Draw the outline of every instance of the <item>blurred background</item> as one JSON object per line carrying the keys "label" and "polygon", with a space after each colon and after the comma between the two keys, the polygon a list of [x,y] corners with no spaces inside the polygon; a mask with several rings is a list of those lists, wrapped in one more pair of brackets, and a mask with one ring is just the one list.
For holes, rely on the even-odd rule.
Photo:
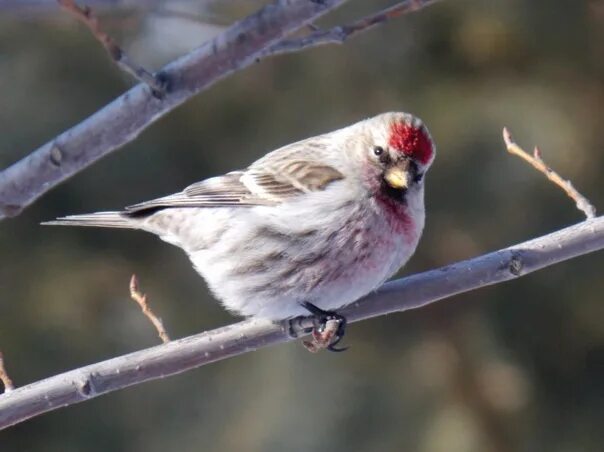
{"label": "blurred background", "polygon": [[[411,111],[425,120],[437,144],[438,158],[426,180],[427,226],[417,253],[401,275],[423,271],[510,245],[582,221],[582,215],[563,192],[526,164],[506,153],[500,136],[503,125],[509,127],[518,143],[529,150],[538,143],[547,162],[603,209],[604,133],[604,1],[522,0],[447,0],[414,14],[405,16],[337,47],[326,47],[264,61],[213,86],[148,129],[140,138],[56,188],[16,218],[0,222],[0,346],[15,384],[21,385],[77,367],[158,344],[157,335],[128,295],[128,280],[134,272],[173,337],[181,337],[237,321],[214,302],[182,251],[142,232],[40,227],[39,222],[67,214],[113,209],[180,190],[192,182],[244,166],[273,148],[389,110]],[[310,355],[298,342],[268,348],[159,381],[147,383],[47,414],[0,432],[1,451],[418,451],[422,452],[601,451],[604,443],[604,282],[602,253],[573,260],[515,281],[457,296],[423,309],[353,324],[346,337],[347,353]],[[99,109],[128,88],[132,82],[113,65],[87,29],[47,0],[4,0],[0,2],[0,167],[5,167]],[[104,27],[136,61],[154,70],[220,32],[225,26],[263,5],[264,1],[93,1]],[[394,2],[356,0],[319,23],[323,26],[346,23]]]}

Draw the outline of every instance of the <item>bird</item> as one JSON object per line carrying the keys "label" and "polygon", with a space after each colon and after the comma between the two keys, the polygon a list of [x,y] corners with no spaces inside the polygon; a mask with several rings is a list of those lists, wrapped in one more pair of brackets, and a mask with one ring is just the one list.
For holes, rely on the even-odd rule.
{"label": "bird", "polygon": [[[343,338],[346,319],[336,312],[379,287],[405,264],[415,252],[425,224],[424,177],[435,157],[435,147],[427,126],[414,115],[402,112],[386,112],[337,130],[292,143],[268,153],[246,168],[193,183],[180,192],[126,207],[122,210],[61,217],[42,224],[133,229],[152,233],[169,243],[183,249],[216,298],[230,311],[241,316],[279,321],[312,314],[321,320],[313,331],[314,345],[336,351],[335,344]],[[325,327],[330,320],[336,320],[337,328],[328,335]]]}

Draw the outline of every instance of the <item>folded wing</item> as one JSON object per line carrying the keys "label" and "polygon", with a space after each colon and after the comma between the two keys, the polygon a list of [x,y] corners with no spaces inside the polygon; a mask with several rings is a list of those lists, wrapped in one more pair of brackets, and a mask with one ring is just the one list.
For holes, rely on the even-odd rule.
{"label": "folded wing", "polygon": [[178,193],[127,207],[125,213],[135,215],[159,210],[163,208],[190,207],[212,207],[274,205],[302,194],[325,189],[332,182],[343,179],[343,175],[338,170],[321,162],[318,153],[322,148],[319,142],[309,142],[315,138],[290,145],[273,152],[251,165],[247,170],[230,172],[222,176],[214,177],[191,185]]}

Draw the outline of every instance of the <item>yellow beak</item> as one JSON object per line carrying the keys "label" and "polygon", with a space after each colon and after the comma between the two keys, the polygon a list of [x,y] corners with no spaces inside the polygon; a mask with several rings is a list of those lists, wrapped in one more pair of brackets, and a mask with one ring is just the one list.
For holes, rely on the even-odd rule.
{"label": "yellow beak", "polygon": [[408,178],[407,174],[402,168],[392,167],[387,169],[383,177],[390,187],[401,190],[402,189],[406,189],[408,186]]}

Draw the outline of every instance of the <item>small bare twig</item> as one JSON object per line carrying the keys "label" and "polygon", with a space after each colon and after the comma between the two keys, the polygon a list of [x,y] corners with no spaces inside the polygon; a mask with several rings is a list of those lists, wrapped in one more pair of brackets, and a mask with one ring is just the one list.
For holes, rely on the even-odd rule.
{"label": "small bare twig", "polygon": [[167,343],[171,340],[167,332],[164,327],[162,320],[156,315],[148,305],[146,295],[140,292],[137,276],[133,274],[131,278],[129,286],[131,298],[140,306],[143,313],[150,321],[156,329],[163,343]]}
{"label": "small bare twig", "polygon": [[4,387],[4,392],[6,393],[13,390],[14,389],[14,385],[6,370],[4,362],[4,360],[2,352],[0,350],[0,380],[2,383]]}
{"label": "small bare twig", "polygon": [[309,28],[312,32],[305,36],[298,38],[285,39],[276,45],[266,50],[264,57],[269,56],[299,51],[323,45],[336,44],[343,44],[346,40],[400,16],[417,11],[440,0],[403,0],[392,6],[379,11],[350,24],[337,26],[327,30],[321,30],[313,24],[309,24]]}
{"label": "small bare twig", "polygon": [[536,169],[541,172],[551,181],[564,190],[569,197],[575,201],[576,207],[586,215],[587,219],[595,219],[596,211],[595,207],[591,204],[587,198],[577,191],[569,180],[565,180],[547,165],[542,158],[539,148],[535,147],[532,156],[514,142],[508,129],[504,127],[503,132],[503,138],[508,152],[521,158],[530,164]]}
{"label": "small bare twig", "polygon": [[90,7],[86,6],[81,7],[76,4],[74,0],[57,0],[60,6],[72,14],[79,20],[87,26],[94,37],[101,43],[115,63],[123,70],[140,82],[147,84],[153,91],[156,96],[162,96],[165,92],[165,86],[151,73],[141,66],[135,64],[108,34],[101,29],[98,19],[93,13]]}

